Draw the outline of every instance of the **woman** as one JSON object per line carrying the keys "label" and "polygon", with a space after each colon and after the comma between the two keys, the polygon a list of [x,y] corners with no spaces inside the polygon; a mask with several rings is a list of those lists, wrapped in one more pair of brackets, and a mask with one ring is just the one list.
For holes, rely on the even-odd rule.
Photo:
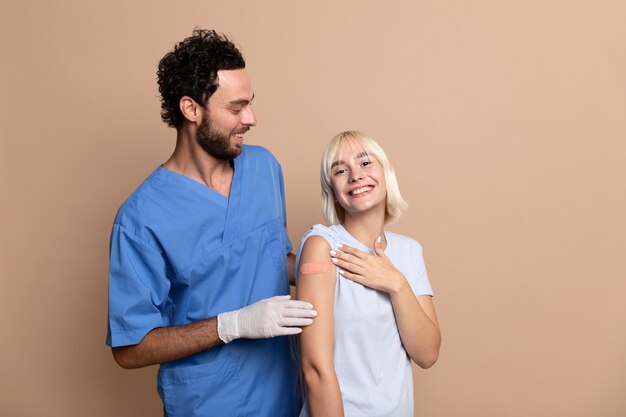
{"label": "woman", "polygon": [[432,299],[432,292],[423,262],[421,246],[414,240],[398,234],[384,231],[384,226],[396,220],[406,205],[400,194],[393,169],[381,147],[372,139],[358,132],[341,132],[329,143],[322,158],[321,177],[324,215],[331,227],[316,225],[303,236],[298,258],[297,298],[312,303],[319,312],[314,324],[304,329],[300,336],[302,366],[307,393],[307,399],[300,416],[374,416],[413,417],[413,393],[411,359],[424,369],[432,366],[439,356],[440,332]]}

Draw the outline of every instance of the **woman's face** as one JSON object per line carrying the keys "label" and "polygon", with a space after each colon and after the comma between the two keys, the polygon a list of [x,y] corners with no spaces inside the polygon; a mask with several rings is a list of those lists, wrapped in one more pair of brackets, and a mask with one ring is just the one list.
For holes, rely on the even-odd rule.
{"label": "woman's face", "polygon": [[338,154],[332,164],[331,171],[331,184],[336,201],[344,208],[346,215],[366,212],[372,210],[381,210],[384,217],[386,198],[386,185],[383,168],[377,159],[371,156],[354,140],[348,139],[343,141]]}

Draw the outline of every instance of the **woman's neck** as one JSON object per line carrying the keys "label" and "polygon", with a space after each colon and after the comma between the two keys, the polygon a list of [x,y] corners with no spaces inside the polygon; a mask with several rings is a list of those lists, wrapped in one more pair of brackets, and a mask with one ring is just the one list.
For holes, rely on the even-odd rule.
{"label": "woman's neck", "polygon": [[384,213],[361,213],[355,216],[347,213],[342,224],[346,231],[358,241],[369,248],[373,248],[375,240],[380,236],[382,236],[381,242],[383,249],[386,247],[386,242],[384,234]]}

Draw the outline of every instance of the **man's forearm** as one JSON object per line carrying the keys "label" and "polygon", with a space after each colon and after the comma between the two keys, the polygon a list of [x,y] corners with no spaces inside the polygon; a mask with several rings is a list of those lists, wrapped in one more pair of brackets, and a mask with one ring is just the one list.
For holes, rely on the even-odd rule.
{"label": "man's forearm", "polygon": [[128,369],[163,363],[184,358],[212,348],[223,343],[217,333],[217,317],[183,326],[156,328],[149,332],[139,344],[112,348],[114,358],[119,365]]}

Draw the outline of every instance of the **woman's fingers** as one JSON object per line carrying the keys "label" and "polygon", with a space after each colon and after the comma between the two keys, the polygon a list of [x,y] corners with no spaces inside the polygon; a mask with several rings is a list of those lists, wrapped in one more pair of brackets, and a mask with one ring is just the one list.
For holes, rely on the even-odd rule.
{"label": "woman's fingers", "polygon": [[345,278],[370,288],[385,291],[388,289],[389,279],[396,270],[386,257],[379,242],[375,242],[374,247],[376,255],[373,255],[347,245],[338,245],[338,251],[330,251],[332,257],[332,261],[339,269],[339,273]]}
{"label": "woman's fingers", "polygon": [[345,278],[358,283],[365,285],[363,276],[350,272],[346,270],[340,270],[339,273],[341,275]]}
{"label": "woman's fingers", "polygon": [[353,265],[350,269],[361,268],[365,266],[366,262],[362,259],[351,254],[342,252],[343,251],[337,251],[331,250],[330,253],[332,262],[336,265]]}
{"label": "woman's fingers", "polygon": [[334,258],[338,258],[342,260],[357,264],[361,264],[362,259],[361,258],[349,253],[344,252],[340,250],[340,251],[331,250],[329,253]]}
{"label": "woman's fingers", "polygon": [[374,243],[374,250],[377,255],[382,258],[387,259],[387,258],[382,247],[381,240],[380,236],[379,238],[376,239]]}
{"label": "woman's fingers", "polygon": [[351,255],[357,258],[361,259],[369,255],[367,253],[355,248],[348,245],[342,244],[338,244],[337,246],[339,250],[343,252],[344,253]]}
{"label": "woman's fingers", "polygon": [[333,264],[342,269],[350,271],[356,273],[362,272],[363,271],[363,267],[350,261],[340,259],[340,257],[336,255],[338,257],[334,257],[330,260],[332,260]]}

